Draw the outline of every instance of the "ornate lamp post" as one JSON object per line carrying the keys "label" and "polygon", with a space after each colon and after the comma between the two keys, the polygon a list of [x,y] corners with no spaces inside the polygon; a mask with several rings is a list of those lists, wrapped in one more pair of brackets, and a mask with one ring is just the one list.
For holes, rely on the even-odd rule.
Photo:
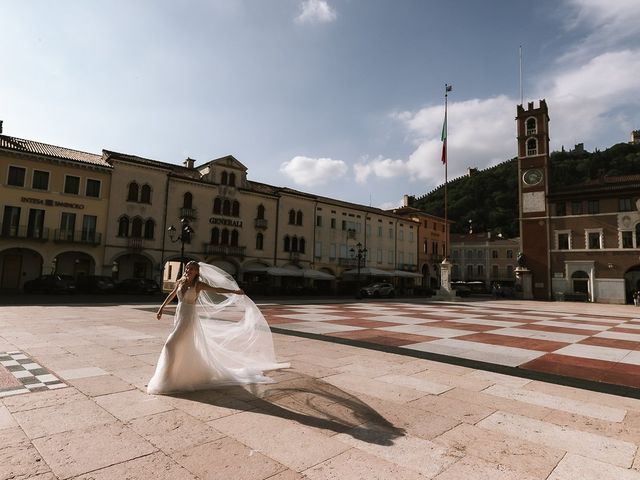
{"label": "ornate lamp post", "polygon": [[366,259],[367,253],[367,249],[362,247],[362,243],[358,242],[355,247],[350,249],[351,256],[357,260],[356,293],[356,298],[361,299],[360,288],[360,278],[361,262]]}
{"label": "ornate lamp post", "polygon": [[180,240],[181,244],[181,265],[179,270],[178,277],[181,276],[183,271],[185,262],[184,249],[185,243],[190,243],[191,239],[191,235],[195,233],[192,227],[190,226],[189,221],[186,217],[180,218],[181,225],[180,230],[180,234],[176,235],[177,230],[175,226],[171,225],[168,229],[170,240],[174,243]]}

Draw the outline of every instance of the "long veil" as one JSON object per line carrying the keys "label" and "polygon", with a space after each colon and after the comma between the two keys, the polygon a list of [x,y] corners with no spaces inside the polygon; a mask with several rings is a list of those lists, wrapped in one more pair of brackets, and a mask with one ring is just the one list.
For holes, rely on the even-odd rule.
{"label": "long veil", "polygon": [[[198,296],[197,305],[197,322],[202,329],[203,336],[199,336],[203,344],[197,346],[221,374],[222,384],[240,384],[269,382],[272,380],[263,375],[264,371],[290,367],[289,363],[278,363],[276,359],[271,331],[264,317],[253,301],[245,295],[231,295],[227,297],[215,294],[203,289]],[[234,290],[240,289],[234,279],[226,272],[214,266],[199,262],[201,281],[211,286]]]}

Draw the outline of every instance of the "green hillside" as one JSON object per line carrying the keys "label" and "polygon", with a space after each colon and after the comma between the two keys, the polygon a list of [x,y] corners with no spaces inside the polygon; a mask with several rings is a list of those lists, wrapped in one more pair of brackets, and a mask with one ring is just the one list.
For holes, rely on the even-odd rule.
{"label": "green hillside", "polygon": [[[475,232],[491,231],[495,234],[501,233],[508,238],[518,236],[518,204],[517,159],[513,158],[498,165],[484,170],[472,170],[471,174],[448,182],[448,218],[456,223],[452,225],[452,233],[468,232],[470,222]],[[621,143],[602,151],[589,152],[580,150],[553,152],[550,157],[551,187],[574,185],[604,175],[610,176],[636,174],[640,174],[640,145]],[[444,187],[440,186],[433,191],[422,196],[411,199],[411,206],[431,214],[444,217]]]}

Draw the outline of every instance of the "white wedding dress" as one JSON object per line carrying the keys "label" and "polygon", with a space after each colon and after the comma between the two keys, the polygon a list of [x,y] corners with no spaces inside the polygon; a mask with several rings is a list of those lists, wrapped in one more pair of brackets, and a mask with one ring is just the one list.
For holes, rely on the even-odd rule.
{"label": "white wedding dress", "polygon": [[[272,383],[272,379],[264,375],[263,371],[287,368],[289,364],[276,362],[272,337],[268,324],[255,304],[246,295],[232,295],[220,302],[216,302],[216,296],[205,291],[197,292],[194,286],[183,291],[178,290],[178,303],[174,319],[174,328],[166,341],[159,358],[154,375],[148,383],[147,392],[151,394],[161,394],[200,390],[232,385],[259,383]],[[200,276],[205,283],[234,290],[238,288],[234,280],[225,272],[210,265],[200,263]]]}

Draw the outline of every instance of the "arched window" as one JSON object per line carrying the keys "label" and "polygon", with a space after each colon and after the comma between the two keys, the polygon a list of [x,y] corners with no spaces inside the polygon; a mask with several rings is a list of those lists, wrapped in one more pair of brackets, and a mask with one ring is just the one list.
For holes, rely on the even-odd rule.
{"label": "arched window", "polygon": [[216,227],[211,230],[211,244],[214,245],[218,245],[220,241],[220,232],[218,228]]}
{"label": "arched window", "polygon": [[264,219],[265,212],[265,208],[261,203],[257,208],[257,219]]}
{"label": "arched window", "polygon": [[183,208],[190,209],[192,209],[193,201],[193,196],[190,192],[186,192],[183,197]]}
{"label": "arched window", "polygon": [[239,217],[239,202],[236,200],[234,200],[232,206],[232,216],[237,217]]}
{"label": "arched window", "polygon": [[137,217],[133,219],[132,224],[131,236],[134,238],[142,238],[143,223],[141,218]]}
{"label": "arched window", "polygon": [[301,210],[298,210],[297,214],[296,215],[296,225],[302,225],[302,223],[303,215]]}
{"label": "arched window", "polygon": [[124,216],[123,216],[119,218],[118,231],[118,236],[123,237],[128,237],[129,229],[129,221],[128,217]]}
{"label": "arched window", "polygon": [[140,202],[143,203],[147,204],[151,204],[151,189],[150,185],[146,184],[142,186],[141,191],[141,195]]}
{"label": "arched window", "polygon": [[528,135],[535,134],[537,133],[536,124],[536,119],[534,118],[528,118],[526,122],[526,134]]}
{"label": "arched window", "polygon": [[231,243],[230,241],[231,246],[238,246],[238,243],[239,235],[238,231],[234,229],[231,233]]}
{"label": "arched window", "polygon": [[296,214],[294,210],[293,209],[289,211],[289,224],[294,225],[295,223],[296,218]]}
{"label": "arched window", "polygon": [[289,252],[290,250],[290,238],[289,236],[285,236],[284,239],[284,250],[285,252]]}
{"label": "arched window", "polygon": [[154,220],[150,219],[149,219],[145,222],[144,237],[146,239],[153,239],[154,237],[155,224]]}
{"label": "arched window", "polygon": [[293,252],[297,252],[298,250],[298,240],[296,236],[294,236],[291,240],[291,251]]}
{"label": "arched window", "polygon": [[227,199],[226,198],[223,202],[223,207],[222,211],[223,215],[230,215],[231,211],[231,205],[229,200]]}
{"label": "arched window", "polygon": [[221,212],[221,200],[218,196],[216,199],[215,197],[213,208],[213,213],[216,214],[220,214]]}
{"label": "arched window", "polygon": [[221,175],[221,184],[222,184],[226,185],[228,181],[228,175],[226,171],[223,171]]}
{"label": "arched window", "polygon": [[637,223],[635,227],[635,242],[636,248],[639,248],[640,246],[640,223]]}
{"label": "arched window", "polygon": [[235,186],[236,182],[236,178],[235,173],[230,173],[228,179],[228,185],[233,186]]}
{"label": "arched window", "polygon": [[301,253],[305,253],[305,249],[306,243],[304,238],[300,238],[299,242],[299,246],[298,251]]}
{"label": "arched window", "polygon": [[133,182],[129,184],[128,192],[127,201],[137,202],[138,200],[139,187],[137,183]]}
{"label": "arched window", "polygon": [[256,250],[263,250],[263,246],[264,238],[262,233],[258,233],[256,236],[256,247],[255,245]]}
{"label": "arched window", "polygon": [[225,228],[225,229],[222,230],[221,237],[221,244],[224,245],[228,245],[229,243],[229,230]]}
{"label": "arched window", "polygon": [[532,138],[527,140],[526,146],[527,150],[527,154],[528,156],[537,154],[537,140],[534,138]]}

